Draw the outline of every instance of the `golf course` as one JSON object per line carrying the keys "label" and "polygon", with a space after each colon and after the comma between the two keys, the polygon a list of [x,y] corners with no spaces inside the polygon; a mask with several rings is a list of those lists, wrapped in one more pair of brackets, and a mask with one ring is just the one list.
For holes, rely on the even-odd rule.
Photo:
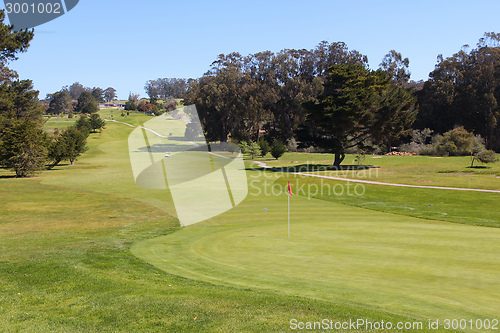
{"label": "golf course", "polygon": [[[99,110],[101,117],[128,123],[107,122],[104,131],[91,134],[87,141],[88,150],[72,166],[65,162],[32,178],[14,178],[11,171],[0,168],[0,291],[0,331],[73,332],[285,332],[301,330],[291,326],[291,322],[313,323],[326,319],[333,324],[359,320],[394,323],[391,329],[351,327],[336,331],[419,332],[484,332],[484,323],[491,323],[491,330],[499,329],[500,289],[500,209],[500,166],[498,162],[470,169],[470,157],[388,156],[367,156],[362,168],[335,171],[327,169],[333,158],[330,154],[286,153],[278,160],[269,156],[252,159],[245,155],[248,194],[242,202],[226,212],[195,224],[181,228],[170,190],[146,189],[136,185],[131,168],[127,139],[132,131],[153,118],[138,112],[121,118],[117,110]],[[67,124],[61,119],[51,118],[44,124],[48,132]],[[363,181],[415,185],[423,187],[402,187],[368,183]],[[446,320],[466,323],[462,326],[446,328]],[[422,323],[412,327],[396,328],[397,323]],[[290,203],[290,238],[287,229],[288,199]],[[171,130],[171,136],[182,135],[184,128]],[[345,164],[354,165],[354,155],[347,155]],[[430,188],[425,187],[456,187],[462,190]],[[288,198],[288,183],[292,186],[293,196]],[[437,321],[440,327],[431,328],[428,323]],[[325,331],[320,326],[306,331]]]}

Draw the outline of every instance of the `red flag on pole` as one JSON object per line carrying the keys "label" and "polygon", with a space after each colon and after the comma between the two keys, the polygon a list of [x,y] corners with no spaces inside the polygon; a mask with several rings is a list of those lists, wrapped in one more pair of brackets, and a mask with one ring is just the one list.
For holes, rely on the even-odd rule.
{"label": "red flag on pole", "polygon": [[288,182],[288,191],[290,196],[292,196],[293,195],[291,185],[289,181]]}

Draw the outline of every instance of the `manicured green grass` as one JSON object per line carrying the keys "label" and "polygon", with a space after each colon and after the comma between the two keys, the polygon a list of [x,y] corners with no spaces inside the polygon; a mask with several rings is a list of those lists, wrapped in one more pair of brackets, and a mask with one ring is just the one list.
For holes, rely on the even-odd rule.
{"label": "manicured green grass", "polygon": [[43,117],[46,121],[44,125],[44,129],[48,132],[54,132],[56,129],[60,131],[72,125],[73,125],[77,118],[76,117],[70,118],[66,116],[56,117],[58,116],[52,116],[50,117]]}
{"label": "manicured green grass", "polygon": [[500,249],[500,230],[417,219],[394,214],[380,213],[296,195],[292,198],[292,222],[291,237],[287,238],[287,197],[279,192],[285,184],[264,186],[264,181],[273,177],[273,173],[250,175],[252,184],[249,197],[238,207],[206,222],[190,226],[174,234],[145,241],[134,246],[133,252],[143,259],[168,272],[217,284],[271,290],[278,293],[306,297],[384,311],[394,314],[426,320],[430,318],[475,318],[495,317],[500,303],[500,285],[495,277],[500,273],[500,258],[496,255]]}
{"label": "manicured green grass", "polygon": [[[135,185],[128,156],[127,137],[133,128],[108,121],[105,131],[91,135],[88,141],[89,150],[74,166],[62,165],[31,179],[10,179],[11,171],[0,170],[0,312],[0,326],[4,331],[71,332],[290,332],[290,320],[317,321],[327,318],[336,321],[362,319],[391,321],[426,320],[446,316],[469,318],[495,317],[499,306],[498,259],[499,229],[420,219],[359,208],[296,194],[292,199],[292,238],[286,238],[286,198],[277,187],[275,196],[266,196],[262,180],[269,179],[271,186],[286,184],[287,178],[275,178],[276,173],[249,170],[250,194],[241,205],[211,220],[180,229],[169,192],[146,190]],[[123,118],[114,111],[114,119],[138,125],[152,118],[138,113]],[[379,194],[374,191],[370,200],[384,202],[390,199],[391,193]],[[494,200],[477,199],[486,209],[495,212]],[[476,193],[463,193],[462,202],[476,198]],[[463,210],[463,219],[475,216],[476,212]],[[110,110],[101,110],[102,116],[111,116]],[[411,199],[421,195],[413,193]]]}
{"label": "manicured green grass", "polygon": [[294,186],[298,195],[313,198],[379,211],[427,219],[490,227],[500,227],[500,212],[498,208],[498,203],[500,199],[500,193],[440,190],[440,189],[413,188],[389,186],[340,181],[303,176],[277,172],[273,177],[281,177],[275,182],[284,188],[289,180]]}
{"label": "manicured green grass", "polygon": [[[316,174],[347,178],[353,178],[401,184],[441,186],[486,189],[500,189],[500,162],[488,164],[476,164],[481,168],[470,168],[471,161],[469,157],[441,157],[419,156],[375,156],[367,155],[363,165],[371,165],[377,167],[369,172],[361,172],[346,170],[335,171],[331,170],[323,171],[332,164],[333,154],[317,154],[287,153],[278,160],[271,158],[260,158],[256,160],[265,162],[272,166],[278,166],[295,167],[297,171],[311,170],[313,166],[321,171],[315,171]],[[355,155],[347,155],[342,165],[355,165]]]}

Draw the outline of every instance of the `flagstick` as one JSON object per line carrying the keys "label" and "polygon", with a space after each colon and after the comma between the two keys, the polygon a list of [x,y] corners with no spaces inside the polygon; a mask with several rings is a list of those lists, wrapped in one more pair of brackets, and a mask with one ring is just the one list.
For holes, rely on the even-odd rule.
{"label": "flagstick", "polygon": [[290,196],[288,193],[288,237],[290,237]]}

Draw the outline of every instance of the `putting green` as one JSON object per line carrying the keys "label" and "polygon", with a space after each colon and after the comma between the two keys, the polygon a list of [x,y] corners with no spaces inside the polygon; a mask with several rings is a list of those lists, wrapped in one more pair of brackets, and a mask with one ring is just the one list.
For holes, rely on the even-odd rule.
{"label": "putting green", "polygon": [[423,320],[451,318],[462,319],[496,318],[500,304],[500,255],[500,229],[479,227],[427,220],[369,210],[295,195],[291,200],[291,237],[287,238],[287,198],[285,194],[267,195],[263,191],[259,194],[257,190],[267,174],[249,171],[251,189],[245,201],[235,208],[210,220],[187,227],[173,234],[144,241],[135,245],[132,250],[135,255],[169,273],[193,279],[246,288],[265,289],[280,293],[320,299],[340,303],[348,303]]}

